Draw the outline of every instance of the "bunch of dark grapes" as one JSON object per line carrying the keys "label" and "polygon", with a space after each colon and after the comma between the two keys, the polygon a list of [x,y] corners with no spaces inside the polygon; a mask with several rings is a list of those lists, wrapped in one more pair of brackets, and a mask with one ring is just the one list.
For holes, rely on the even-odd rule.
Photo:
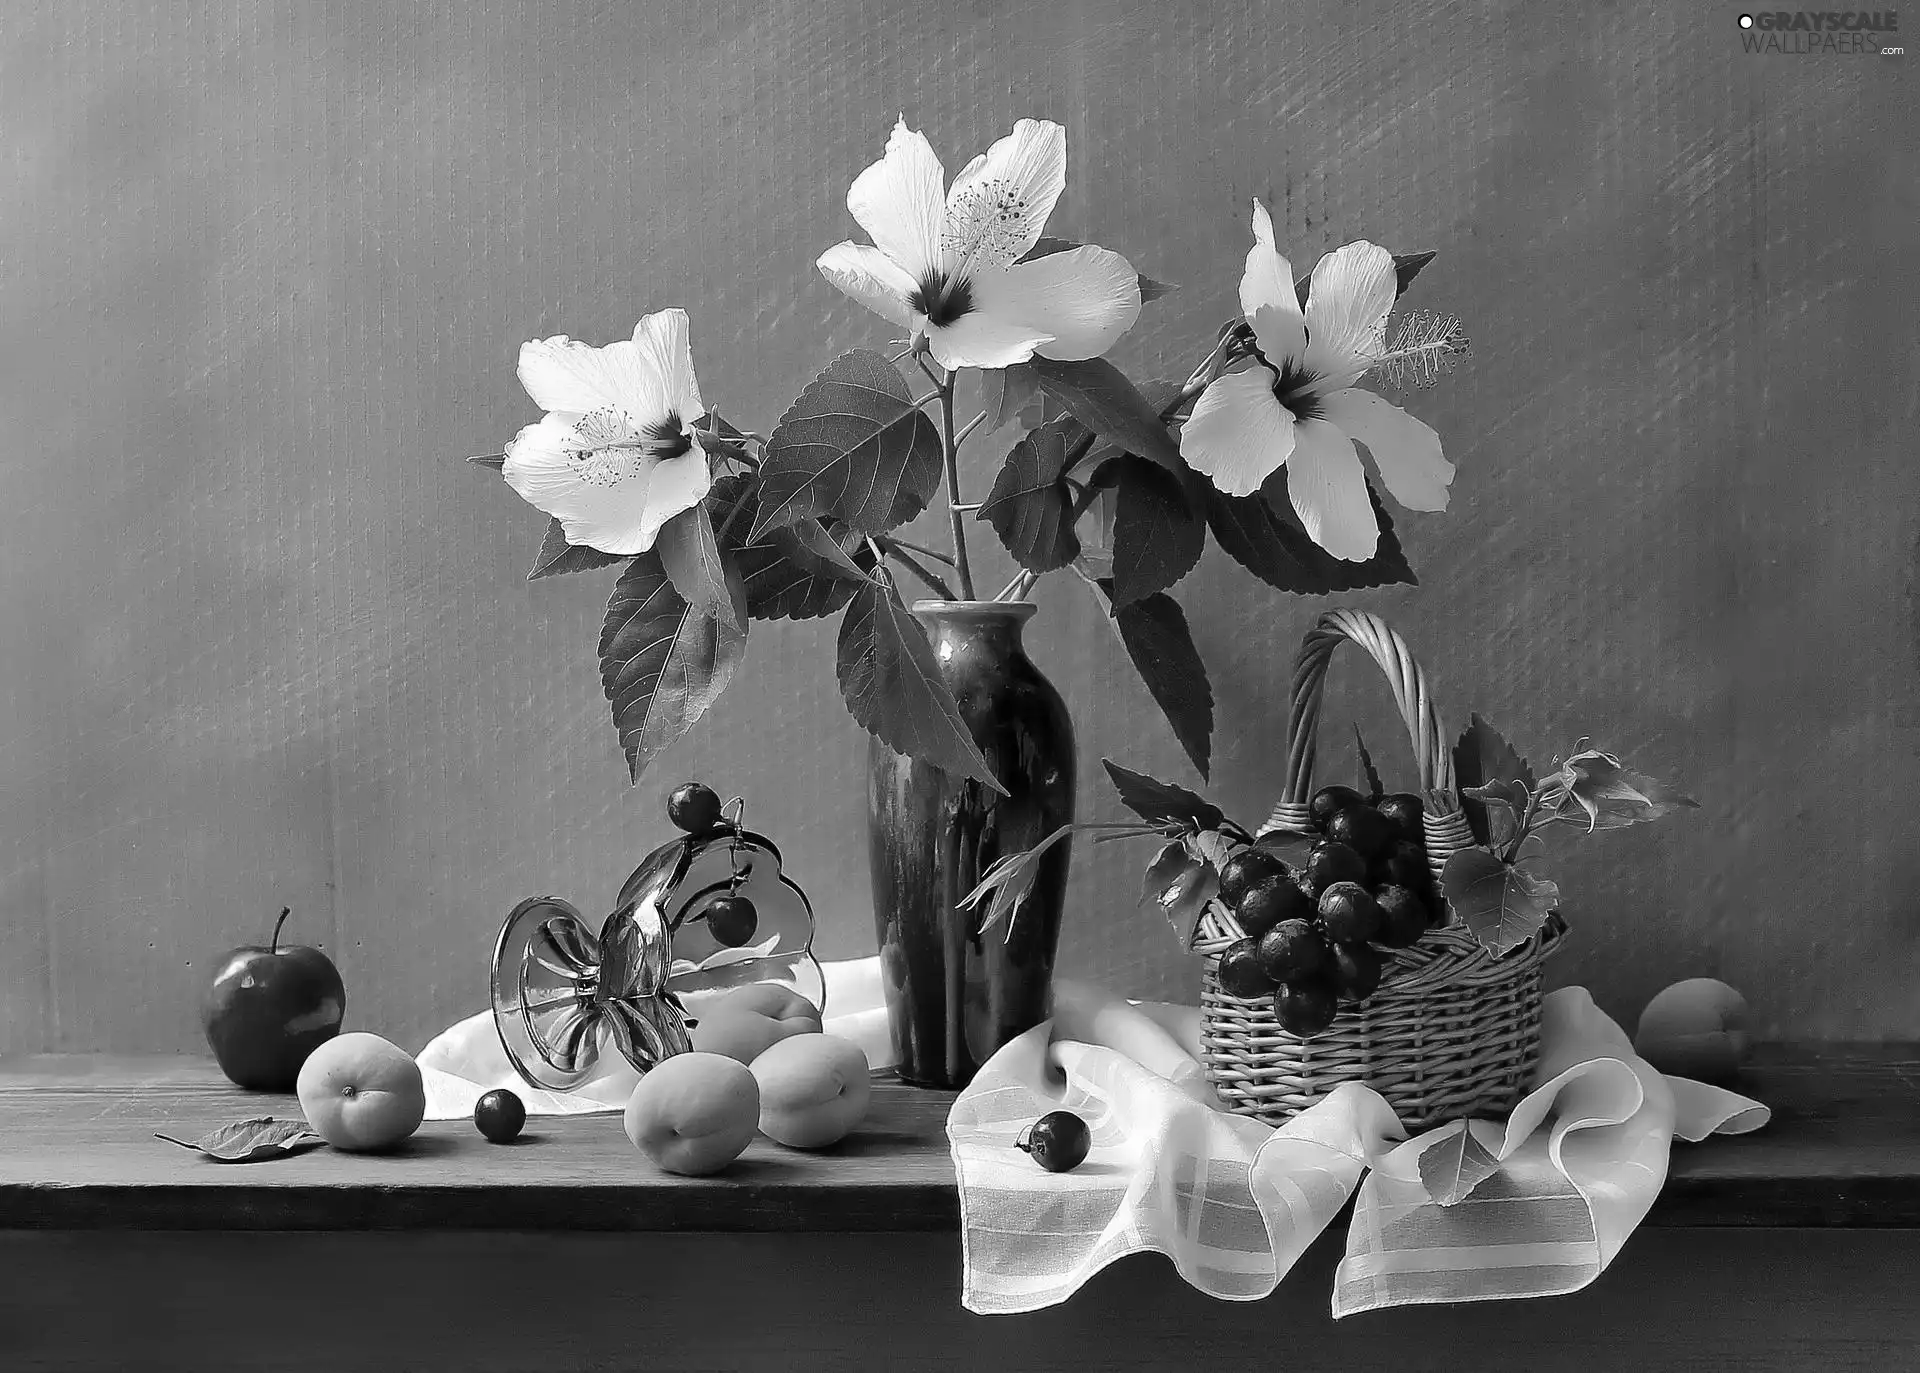
{"label": "bunch of dark grapes", "polygon": [[1410,794],[1387,795],[1371,802],[1351,787],[1329,786],[1316,793],[1309,804],[1313,827],[1319,836],[1301,869],[1290,868],[1273,850],[1256,845],[1237,850],[1220,869],[1220,895],[1246,934],[1220,954],[1217,977],[1224,992],[1246,1000],[1272,995],[1276,1019],[1287,1032],[1306,1039],[1330,1027],[1341,1002],[1362,1003],[1378,986],[1384,966],[1380,950],[1410,947],[1432,926],[1442,908],[1434,890],[1424,842],[1422,800]]}

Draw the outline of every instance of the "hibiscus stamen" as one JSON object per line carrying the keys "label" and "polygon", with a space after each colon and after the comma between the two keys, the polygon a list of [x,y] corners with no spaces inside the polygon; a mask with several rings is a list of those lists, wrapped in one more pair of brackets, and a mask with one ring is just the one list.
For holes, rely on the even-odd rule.
{"label": "hibiscus stamen", "polygon": [[944,327],[952,324],[973,310],[972,284],[966,277],[934,271],[923,278],[909,302],[913,309],[926,317],[932,327]]}
{"label": "hibiscus stamen", "polygon": [[1296,360],[1290,360],[1277,369],[1278,378],[1273,388],[1274,395],[1281,405],[1292,413],[1297,421],[1315,420],[1323,418],[1321,386],[1323,380],[1317,373],[1305,368]]}

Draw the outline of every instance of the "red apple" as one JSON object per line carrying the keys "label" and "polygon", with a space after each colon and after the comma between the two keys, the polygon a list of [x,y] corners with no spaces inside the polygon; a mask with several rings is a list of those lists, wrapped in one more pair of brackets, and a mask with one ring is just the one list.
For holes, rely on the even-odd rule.
{"label": "red apple", "polygon": [[223,957],[202,1007],[202,1020],[207,1039],[223,1072],[237,1085],[252,1090],[293,1092],[302,1066],[312,1051],[338,1033],[344,1014],[345,990],[336,965],[316,947],[280,945],[278,938],[291,911],[282,909],[269,946],[238,947]]}

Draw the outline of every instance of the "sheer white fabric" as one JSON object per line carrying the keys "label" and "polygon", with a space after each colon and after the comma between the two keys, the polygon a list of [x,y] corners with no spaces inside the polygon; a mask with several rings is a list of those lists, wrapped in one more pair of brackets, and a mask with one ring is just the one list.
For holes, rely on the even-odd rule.
{"label": "sheer white fabric", "polygon": [[[1550,1295],[1582,1288],[1604,1270],[1652,1204],[1665,1180],[1669,1143],[1760,1128],[1770,1113],[1757,1102],[1708,1085],[1664,1077],[1636,1056],[1625,1036],[1580,987],[1551,993],[1544,1008],[1543,1057],[1534,1089],[1505,1122],[1481,1130],[1502,1166],[1465,1199],[1447,1208],[1430,1201],[1417,1169],[1425,1135],[1410,1142],[1387,1103],[1370,1089],[1350,1084],[1278,1130],[1221,1110],[1192,1071],[1155,1072],[1106,1043],[1051,1042],[1046,1025],[1005,1046],[954,1103],[948,1127],[962,1207],[965,1306],[984,1315],[1030,1311],[1063,1301],[1109,1262],[1138,1251],[1162,1252],[1191,1285],[1220,1299],[1255,1300],[1267,1295],[1358,1190],[1331,1306],[1336,1317],[1386,1306]],[[1094,1143],[1088,1161],[1071,1174],[1045,1174],[1013,1145],[1021,1130],[1046,1111],[1065,1107],[1086,1117]],[[1189,1008],[1115,1003],[1093,1019],[1123,1043],[1127,1017],[1162,1027],[1197,1060],[1197,1015]]]}

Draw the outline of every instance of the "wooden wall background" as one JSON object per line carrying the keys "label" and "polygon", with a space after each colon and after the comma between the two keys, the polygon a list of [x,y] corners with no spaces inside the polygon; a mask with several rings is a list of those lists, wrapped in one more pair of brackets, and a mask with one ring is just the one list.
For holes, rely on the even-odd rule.
{"label": "wooden wall background", "polygon": [[[1667,979],[1713,972],[1747,990],[1766,1032],[1814,1038],[1920,1035],[1915,745],[1920,722],[1916,412],[1917,57],[1756,57],[1740,51],[1732,5],[969,3],[904,10],[884,0],[650,0],[649,4],[181,4],[14,0],[0,26],[0,1051],[195,1049],[194,1002],[215,953],[261,935],[282,903],[344,966],[351,1023],[413,1043],[479,1004],[495,922],[523,894],[554,890],[598,911],[661,830],[660,787],[684,774],[743,792],[817,898],[828,957],[871,947],[861,819],[864,741],[837,703],[829,633],[756,625],[746,677],[646,785],[627,790],[592,661],[606,578],[523,582],[544,521],[462,457],[495,448],[535,414],[512,377],[518,342],[560,331],[603,342],[667,303],[691,308],[702,385],[731,417],[768,427],[822,361],[888,331],[813,275],[813,256],[853,230],[842,197],[903,109],[956,167],[1025,113],[1066,123],[1071,167],[1057,228],[1116,248],[1184,290],[1151,308],[1118,357],[1139,375],[1187,369],[1233,304],[1250,195],[1268,197],[1298,264],[1353,236],[1441,252],[1418,297],[1467,316],[1476,356],[1420,406],[1461,466],[1451,513],[1401,521],[1423,585],[1366,598],[1408,629],[1457,722],[1473,704],[1542,758],[1588,733],[1674,772],[1706,805],[1663,829],[1606,836],[1558,862],[1580,937],[1559,966],[1627,1017]],[[1278,597],[1213,552],[1181,588],[1220,698],[1216,793],[1249,820],[1273,797],[1284,664],[1318,604]],[[1101,754],[1190,778],[1165,727],[1086,601],[1066,585],[1048,592],[1032,641],[1079,714],[1088,812],[1113,806],[1094,779]],[[1147,994],[1190,991],[1193,969],[1132,902],[1136,865],[1107,849],[1080,856],[1065,968]],[[1388,754],[1378,684],[1345,669],[1333,687]]]}

